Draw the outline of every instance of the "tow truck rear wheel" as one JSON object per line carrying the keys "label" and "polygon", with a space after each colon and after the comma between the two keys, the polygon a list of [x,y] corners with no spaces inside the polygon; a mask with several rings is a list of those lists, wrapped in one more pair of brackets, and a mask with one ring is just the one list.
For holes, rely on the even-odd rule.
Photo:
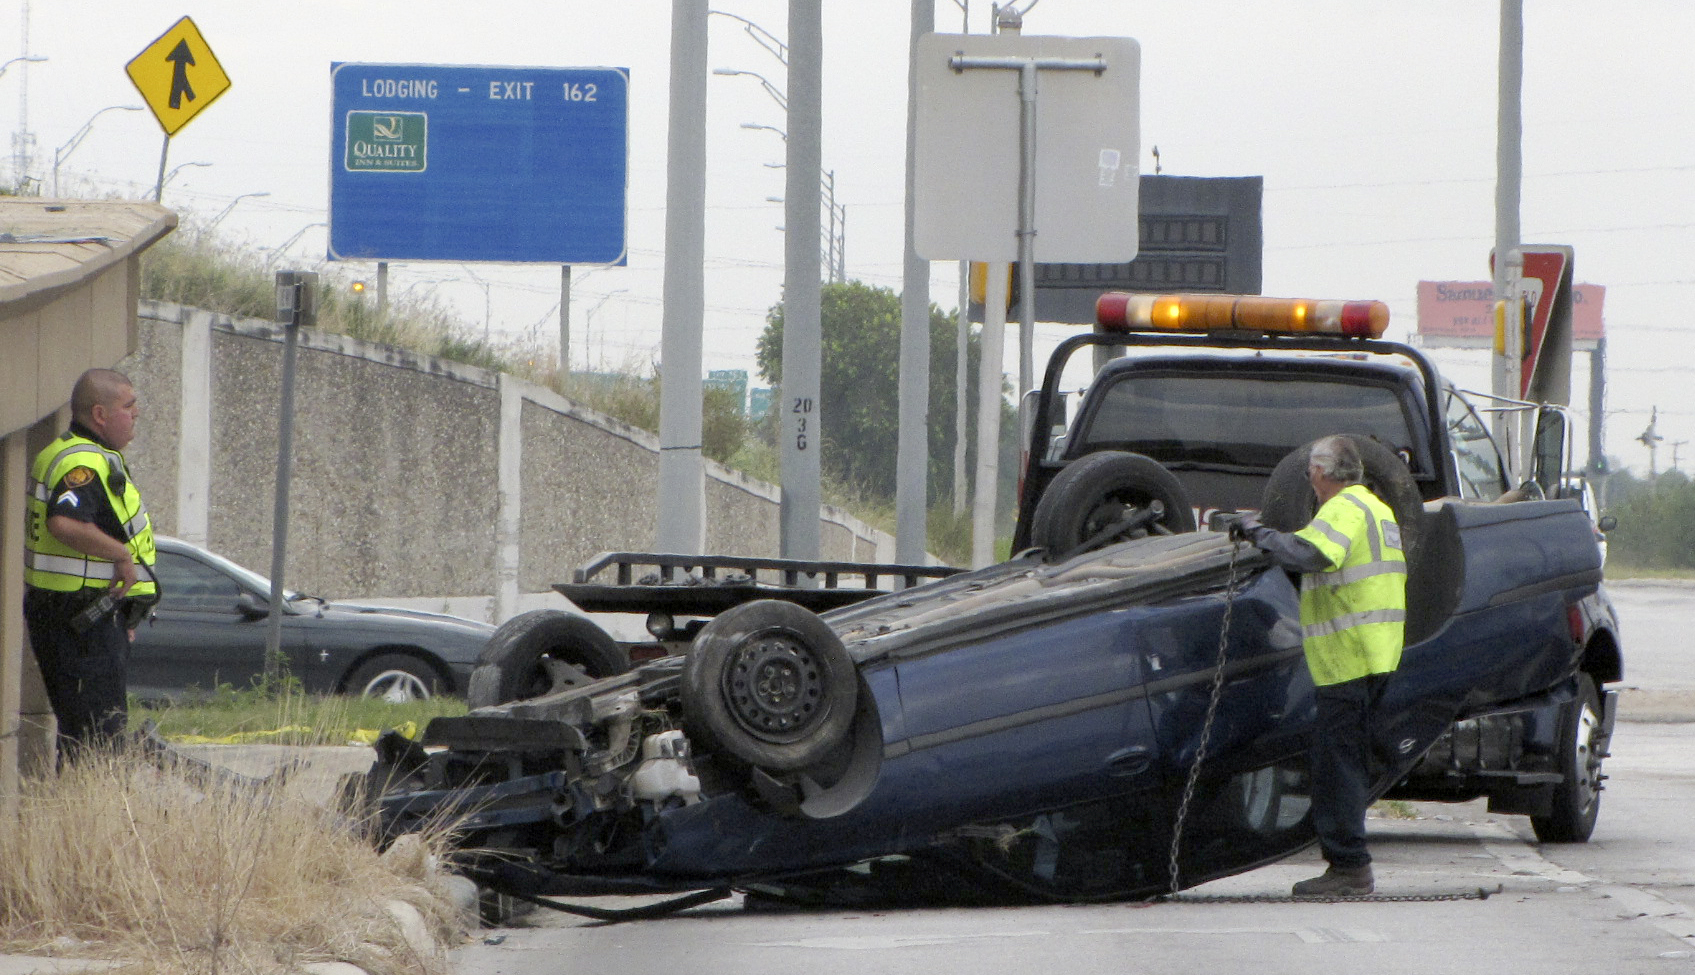
{"label": "tow truck rear wheel", "polygon": [[536,610],[513,617],[496,630],[484,647],[465,693],[469,707],[479,708],[542,696],[593,680],[623,673],[631,667],[627,652],[594,623],[582,617],[557,610]]}
{"label": "tow truck rear wheel", "polygon": [[1537,840],[1547,843],[1580,843],[1589,841],[1597,820],[1600,802],[1603,758],[1597,747],[1602,723],[1599,696],[1592,678],[1580,673],[1578,694],[1561,712],[1559,747],[1556,769],[1563,774],[1563,781],[1555,788],[1550,814],[1530,819]]}
{"label": "tow truck rear wheel", "polygon": [[1038,503],[1031,521],[1031,545],[1046,549],[1049,561],[1060,561],[1094,548],[1155,531],[1178,533],[1196,531],[1195,515],[1182,485],[1174,475],[1148,456],[1124,451],[1096,451],[1071,462],[1055,476]]}
{"label": "tow truck rear wheel", "polygon": [[684,662],[681,693],[684,729],[696,751],[725,756],[768,772],[795,772],[815,767],[847,738],[854,716],[859,684],[853,662],[838,636],[815,613],[782,600],[759,600],[735,606],[712,619],[696,638]]}

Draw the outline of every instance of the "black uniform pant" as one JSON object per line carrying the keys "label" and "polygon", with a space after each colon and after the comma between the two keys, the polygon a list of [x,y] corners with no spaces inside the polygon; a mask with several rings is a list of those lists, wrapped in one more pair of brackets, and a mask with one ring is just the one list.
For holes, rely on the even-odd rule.
{"label": "black uniform pant", "polygon": [[1374,770],[1374,714],[1390,676],[1381,674],[1316,688],[1317,720],[1309,753],[1313,821],[1325,860],[1335,868],[1350,869],[1368,866],[1372,861],[1366,845],[1365,824]]}
{"label": "black uniform pant", "polygon": [[70,618],[90,601],[88,593],[64,593],[26,587],[25,618],[31,644],[58,724],[62,757],[90,745],[115,744],[128,725],[126,668],[129,642],[119,614],[112,614],[79,633],[73,631]]}

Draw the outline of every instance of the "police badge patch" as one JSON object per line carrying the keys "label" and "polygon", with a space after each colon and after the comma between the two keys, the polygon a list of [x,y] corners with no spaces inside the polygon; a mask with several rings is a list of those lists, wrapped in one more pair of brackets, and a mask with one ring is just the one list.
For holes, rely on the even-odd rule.
{"label": "police badge patch", "polygon": [[82,487],[95,479],[95,474],[93,470],[83,465],[72,469],[65,475],[63,481],[66,486],[73,489]]}

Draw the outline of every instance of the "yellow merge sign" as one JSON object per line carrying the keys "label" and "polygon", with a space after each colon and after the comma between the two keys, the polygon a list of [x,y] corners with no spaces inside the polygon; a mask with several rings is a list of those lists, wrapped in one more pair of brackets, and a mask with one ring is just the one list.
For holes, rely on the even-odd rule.
{"label": "yellow merge sign", "polygon": [[230,81],[192,20],[186,15],[126,65],[126,71],[168,136],[173,135],[230,87]]}

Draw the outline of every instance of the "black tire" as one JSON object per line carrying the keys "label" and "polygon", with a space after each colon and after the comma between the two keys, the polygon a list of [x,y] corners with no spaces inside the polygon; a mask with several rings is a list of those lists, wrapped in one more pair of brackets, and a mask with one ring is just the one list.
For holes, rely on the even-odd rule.
{"label": "black tire", "polygon": [[1598,748],[1601,725],[1600,698],[1593,679],[1580,673],[1578,695],[1562,709],[1555,769],[1565,778],[1555,789],[1550,813],[1543,817],[1530,817],[1537,840],[1548,843],[1580,843],[1589,841],[1597,821],[1601,797],[1601,773],[1603,758]]}
{"label": "black tire", "polygon": [[438,669],[422,659],[402,653],[383,653],[369,659],[351,672],[343,684],[346,693],[366,697],[379,697],[394,703],[426,699],[451,688]]}
{"label": "black tire", "polygon": [[853,720],[858,691],[858,677],[852,660],[835,632],[814,613],[784,600],[759,600],[739,605],[716,616],[697,636],[684,662],[681,694],[684,730],[697,751],[724,756],[769,772],[794,772],[814,767],[847,738]]}
{"label": "black tire", "polygon": [[584,682],[584,678],[599,679],[623,673],[631,668],[627,651],[590,620],[558,610],[536,610],[513,617],[500,626],[485,645],[467,689],[467,704],[474,709],[543,696]]}
{"label": "black tire", "polygon": [[[1364,469],[1366,486],[1392,509],[1401,531],[1403,552],[1411,568],[1421,537],[1423,504],[1417,485],[1405,463],[1394,451],[1374,440],[1362,436],[1346,435],[1358,450]],[[1316,513],[1317,503],[1307,473],[1312,442],[1291,452],[1281,460],[1271,474],[1262,498],[1260,520],[1267,526],[1283,532],[1296,531],[1310,522]]]}
{"label": "black tire", "polygon": [[[1148,456],[1122,451],[1097,451],[1072,461],[1053,478],[1038,503],[1031,520],[1031,545],[1045,549],[1051,562],[1076,554],[1080,548],[1112,525],[1157,501],[1164,510],[1152,523],[1174,534],[1196,530],[1195,516],[1182,485],[1174,475]],[[1099,540],[1100,545],[1148,534],[1148,528],[1142,528]]]}

